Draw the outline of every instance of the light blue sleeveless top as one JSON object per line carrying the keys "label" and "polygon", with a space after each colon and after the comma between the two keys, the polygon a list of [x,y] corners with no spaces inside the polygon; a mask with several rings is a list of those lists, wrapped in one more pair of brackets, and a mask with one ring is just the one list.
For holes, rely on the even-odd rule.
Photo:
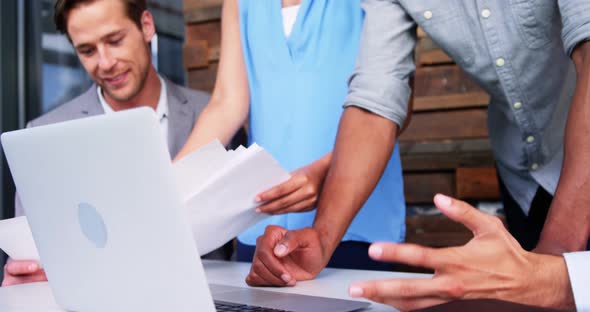
{"label": "light blue sleeveless top", "polygon": [[[288,39],[284,35],[280,0],[239,0],[239,14],[242,45],[249,83],[250,95],[249,141],[263,147],[289,171],[305,166],[318,159],[333,149],[339,120],[347,90],[347,81],[353,69],[358,49],[363,20],[363,12],[360,6],[360,0],[303,0],[295,23]],[[353,221],[342,240],[364,241],[403,241],[405,234],[405,207],[399,151],[397,145],[380,181],[370,197]],[[268,218],[239,235],[240,242],[254,246],[258,236],[263,234],[267,225],[277,225],[290,229],[297,229],[313,225],[315,211],[304,213],[292,213]]]}

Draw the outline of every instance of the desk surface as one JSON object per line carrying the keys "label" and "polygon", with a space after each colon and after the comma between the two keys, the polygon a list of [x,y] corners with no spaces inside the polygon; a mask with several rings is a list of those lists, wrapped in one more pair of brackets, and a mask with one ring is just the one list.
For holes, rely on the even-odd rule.
{"label": "desk surface", "polygon": [[[348,295],[348,286],[354,281],[391,278],[426,277],[429,275],[404,273],[374,271],[329,269],[325,269],[316,280],[300,282],[294,287],[282,288],[264,288],[265,290],[346,299],[350,299]],[[47,283],[34,283],[0,288],[0,311],[7,312],[25,312],[64,311],[55,303],[50,289]],[[250,263],[211,261],[203,261],[209,283],[247,287],[244,280],[250,268]],[[373,303],[369,311],[397,311],[388,306]]]}

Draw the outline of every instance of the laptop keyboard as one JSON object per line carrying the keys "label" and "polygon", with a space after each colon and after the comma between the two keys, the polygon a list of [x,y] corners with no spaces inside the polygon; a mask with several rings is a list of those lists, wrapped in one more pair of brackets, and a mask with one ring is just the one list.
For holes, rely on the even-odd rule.
{"label": "laptop keyboard", "polygon": [[217,312],[274,312],[289,312],[284,310],[274,309],[248,305],[232,303],[220,301],[215,301],[215,305]]}

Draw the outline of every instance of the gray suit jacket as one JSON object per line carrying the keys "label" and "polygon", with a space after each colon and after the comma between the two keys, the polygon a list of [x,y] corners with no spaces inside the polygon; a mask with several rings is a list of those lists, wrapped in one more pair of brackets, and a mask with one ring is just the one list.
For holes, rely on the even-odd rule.
{"label": "gray suit jacket", "polygon": [[[199,115],[208,102],[209,96],[207,93],[188,89],[173,83],[164,78],[166,84],[167,92],[169,114],[168,119],[168,146],[172,158],[179,152],[188,138]],[[90,89],[81,95],[34,120],[28,123],[27,127],[33,127],[104,114],[104,111],[99,101],[96,84],[93,84]],[[19,216],[24,214],[20,200],[17,193],[15,197],[15,215]]]}

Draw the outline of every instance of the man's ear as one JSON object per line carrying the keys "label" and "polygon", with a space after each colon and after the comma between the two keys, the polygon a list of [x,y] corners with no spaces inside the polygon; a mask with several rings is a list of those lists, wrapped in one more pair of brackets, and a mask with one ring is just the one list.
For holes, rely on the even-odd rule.
{"label": "man's ear", "polygon": [[152,15],[149,11],[145,10],[142,14],[141,19],[141,28],[144,38],[145,42],[148,43],[152,40],[156,32],[154,20]]}

